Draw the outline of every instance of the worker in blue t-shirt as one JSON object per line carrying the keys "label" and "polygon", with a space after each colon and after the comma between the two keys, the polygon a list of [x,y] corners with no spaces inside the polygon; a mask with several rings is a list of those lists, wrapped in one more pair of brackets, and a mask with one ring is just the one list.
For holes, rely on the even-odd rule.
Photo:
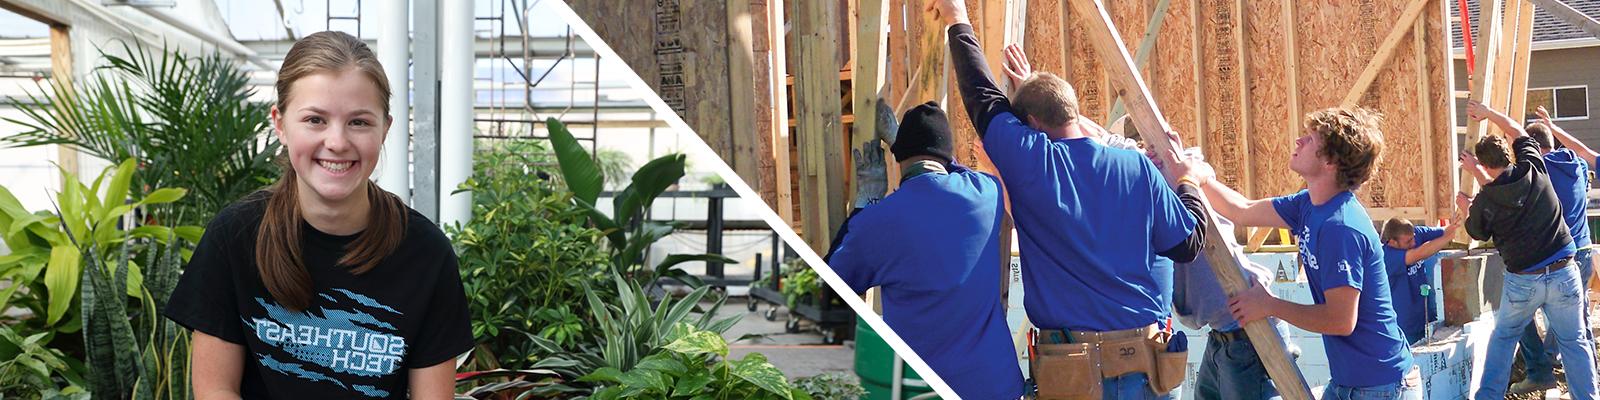
{"label": "worker in blue t-shirt", "polygon": [[1421,399],[1420,373],[1414,368],[1411,353],[1397,322],[1378,236],[1371,219],[1353,193],[1375,173],[1384,145],[1376,114],[1362,109],[1325,109],[1307,114],[1303,135],[1297,141],[1288,166],[1306,181],[1307,190],[1271,199],[1250,199],[1217,180],[1209,164],[1191,160],[1172,168],[1198,177],[1215,212],[1242,226],[1289,228],[1298,242],[1298,257],[1311,290],[1313,304],[1300,304],[1273,297],[1262,284],[1253,286],[1230,298],[1231,311],[1242,324],[1273,316],[1297,327],[1322,335],[1331,376],[1322,399],[1382,398]]}
{"label": "worker in blue t-shirt", "polygon": [[[1116,357],[1141,358],[1186,351],[1184,341],[1168,339],[1167,308],[1154,269],[1159,255],[1180,263],[1194,260],[1203,247],[1204,206],[1192,178],[1162,174],[1145,155],[1137,151],[1108,147],[1090,138],[1105,131],[1078,114],[1076,95],[1068,82],[1049,73],[1032,74],[1019,47],[1007,48],[1007,72],[1016,93],[1008,98],[993,81],[963,4],[960,0],[938,0],[928,6],[946,23],[951,61],[966,111],[1005,184],[1020,238],[1021,261],[1027,316],[1039,330],[1030,362],[1040,399],[1099,394],[1106,399],[1166,398],[1184,377],[1154,375],[1148,366],[1118,365]],[[1103,355],[1098,364],[1050,349],[1080,348]],[[1093,383],[1076,379],[1098,377],[1100,386],[1062,383]],[[1040,370],[1052,365],[1063,369]]]}
{"label": "worker in blue t-shirt", "polygon": [[1423,339],[1426,324],[1440,317],[1439,311],[1423,292],[1423,286],[1430,284],[1429,266],[1437,265],[1437,261],[1429,261],[1432,257],[1447,246],[1459,230],[1460,225],[1452,221],[1444,227],[1417,226],[1411,222],[1400,218],[1393,218],[1385,222],[1381,235],[1384,245],[1384,257],[1394,309],[1407,343],[1415,343]]}
{"label": "worker in blue t-shirt", "polygon": [[[871,205],[872,199],[883,194],[882,185],[864,184],[874,179],[870,170],[881,176],[882,154],[856,154],[859,187],[873,188],[857,194],[858,208],[841,228],[826,262],[853,290],[861,294],[871,287],[880,287],[884,320],[960,397],[972,399],[1017,399],[1024,395],[1025,387],[1005,319],[1004,290],[1009,283],[1009,236],[1000,181],[993,176],[965,168],[953,162],[953,147],[946,114],[932,101],[907,111],[890,146],[903,174],[898,190]],[[877,147],[876,141],[867,148],[869,153]]]}

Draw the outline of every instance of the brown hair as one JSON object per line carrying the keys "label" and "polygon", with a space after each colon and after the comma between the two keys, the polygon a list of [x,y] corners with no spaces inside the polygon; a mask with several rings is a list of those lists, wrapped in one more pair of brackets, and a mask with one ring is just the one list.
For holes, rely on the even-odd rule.
{"label": "brown hair", "polygon": [[1036,129],[1056,128],[1064,126],[1079,116],[1079,107],[1074,88],[1067,81],[1049,72],[1038,72],[1020,84],[1011,102],[1014,112],[1023,123],[1029,123],[1028,117],[1031,116],[1044,126],[1035,126]]}
{"label": "brown hair", "polygon": [[[297,173],[284,162],[282,177],[270,187],[264,216],[258,231],[254,257],[261,280],[276,301],[291,310],[300,311],[309,307],[313,297],[313,283],[301,256],[302,216],[297,195]],[[360,40],[346,33],[328,31],[312,34],[296,42],[286,55],[276,81],[277,107],[281,110],[287,108],[293,83],[303,77],[354,68],[364,73],[379,89],[386,119],[389,111],[388,103],[391,93],[386,76],[374,53]],[[366,182],[367,199],[370,205],[369,223],[354,241],[347,245],[338,265],[347,266],[352,274],[362,274],[369,271],[399,246],[405,234],[407,219],[405,205],[396,197],[370,181]],[[286,151],[280,155],[280,161],[285,158]]]}
{"label": "brown hair", "polygon": [[1415,225],[1411,222],[1407,220],[1399,218],[1391,218],[1385,222],[1381,234],[1381,240],[1386,244],[1392,241],[1396,240],[1405,235],[1414,235],[1415,229]]}
{"label": "brown hair", "polygon": [[1505,138],[1498,135],[1485,135],[1474,145],[1474,154],[1481,165],[1491,168],[1504,168],[1510,165],[1514,158],[1508,143]]}
{"label": "brown hair", "polygon": [[1382,115],[1363,108],[1348,109],[1342,108],[1329,108],[1307,114],[1304,124],[1306,129],[1317,134],[1322,141],[1322,146],[1319,154],[1334,163],[1336,167],[1336,181],[1342,189],[1356,189],[1371,177],[1381,161],[1382,154],[1385,146],[1379,126]]}
{"label": "brown hair", "polygon": [[1529,124],[1524,128],[1527,135],[1533,138],[1541,150],[1547,151],[1554,148],[1554,140],[1549,126],[1542,122],[1534,122]]}

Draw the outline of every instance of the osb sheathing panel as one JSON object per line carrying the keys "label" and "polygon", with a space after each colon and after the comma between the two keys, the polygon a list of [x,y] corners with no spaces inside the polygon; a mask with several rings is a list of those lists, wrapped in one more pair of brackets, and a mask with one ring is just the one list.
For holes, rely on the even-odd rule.
{"label": "osb sheathing panel", "polygon": [[[980,158],[983,153],[975,128],[967,114],[965,106],[959,94],[958,84],[949,62],[945,62],[947,66],[941,73],[946,79],[947,97],[945,110],[949,119],[954,147],[956,161],[961,164],[971,166],[981,166]],[[990,29],[982,22],[985,21],[981,0],[964,0],[977,38],[981,41],[984,36],[985,29]]]}
{"label": "osb sheathing panel", "polygon": [[1029,0],[1026,5],[1027,14],[1024,38],[1024,50],[1034,71],[1045,72],[1061,75],[1066,74],[1063,29],[1063,0]]}
{"label": "osb sheathing panel", "polygon": [[[1431,145],[1432,156],[1429,166],[1453,165],[1454,159],[1455,138],[1453,126],[1455,119],[1454,96],[1450,89],[1454,87],[1454,70],[1450,54],[1449,26],[1447,21],[1449,8],[1448,3],[1441,1],[1432,1],[1419,18],[1424,25],[1424,47],[1421,52],[1426,62],[1426,69],[1423,73],[1429,92],[1429,131],[1424,137]],[[1457,169],[1450,169],[1433,174],[1435,205],[1433,214],[1435,218],[1448,216],[1454,200]]]}
{"label": "osb sheathing panel", "polygon": [[[1285,15],[1283,0],[1171,0],[1149,68],[1155,99],[1188,146],[1201,146],[1225,182],[1256,197],[1283,195],[1303,187],[1303,179],[1287,168],[1304,113],[1337,106],[1373,55],[1377,45],[1406,6],[1405,2],[1355,1],[1295,5],[1292,19]],[[1414,39],[1400,44],[1360,104],[1386,114],[1382,127],[1388,151],[1377,175],[1357,193],[1370,209],[1418,209],[1428,206],[1430,194],[1439,208],[1448,210],[1448,194],[1454,193],[1450,159],[1449,94],[1442,89],[1423,98],[1419,75],[1438,88],[1447,87],[1448,57],[1443,6],[1432,7],[1421,17],[1426,27],[1424,59],[1419,59]],[[1080,16],[1068,15],[1064,40],[1038,39],[1058,27],[1034,25],[1033,21],[1049,21],[1060,3],[1030,1],[1027,44],[1036,69],[1049,71],[1051,51],[1065,51],[1066,77],[1078,89],[1081,113],[1103,124],[1113,99],[1099,57],[1092,53],[1080,28]],[[1155,1],[1140,5],[1114,0],[1107,4],[1128,49],[1135,52]],[[1288,76],[1289,51],[1294,51],[1297,74]],[[1423,141],[1432,145],[1431,159],[1423,159]],[[1435,181],[1433,194],[1423,189],[1426,178]],[[1291,115],[1290,100],[1296,98],[1299,115]],[[1290,93],[1291,78],[1297,90]]]}

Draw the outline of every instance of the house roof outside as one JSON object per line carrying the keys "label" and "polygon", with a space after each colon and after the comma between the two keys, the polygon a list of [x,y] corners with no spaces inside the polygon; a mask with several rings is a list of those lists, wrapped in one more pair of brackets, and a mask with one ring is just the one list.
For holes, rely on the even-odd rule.
{"label": "house roof outside", "polygon": [[[1536,50],[1541,49],[1539,45],[1557,42],[1589,41],[1591,45],[1600,46],[1600,40],[1577,27],[1570,24],[1542,8],[1535,6],[1536,13],[1534,22],[1533,41]],[[1446,17],[1452,21],[1452,40],[1454,49],[1461,50],[1462,42],[1458,1],[1454,0],[1441,0],[1450,4],[1450,14]],[[1558,0],[1592,18],[1600,20],[1600,0]],[[1478,29],[1479,0],[1466,0],[1475,40]]]}

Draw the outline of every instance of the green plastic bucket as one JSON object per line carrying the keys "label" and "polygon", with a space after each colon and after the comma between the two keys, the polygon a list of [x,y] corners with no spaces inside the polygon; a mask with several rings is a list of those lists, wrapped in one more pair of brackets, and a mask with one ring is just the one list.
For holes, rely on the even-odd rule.
{"label": "green plastic bucket", "polygon": [[903,385],[900,399],[893,398],[892,393],[894,373],[894,350],[859,317],[856,325],[855,370],[863,387],[867,392],[866,400],[901,400],[932,392],[932,388],[922,381],[919,375],[908,365],[902,363],[903,380],[908,382]]}

